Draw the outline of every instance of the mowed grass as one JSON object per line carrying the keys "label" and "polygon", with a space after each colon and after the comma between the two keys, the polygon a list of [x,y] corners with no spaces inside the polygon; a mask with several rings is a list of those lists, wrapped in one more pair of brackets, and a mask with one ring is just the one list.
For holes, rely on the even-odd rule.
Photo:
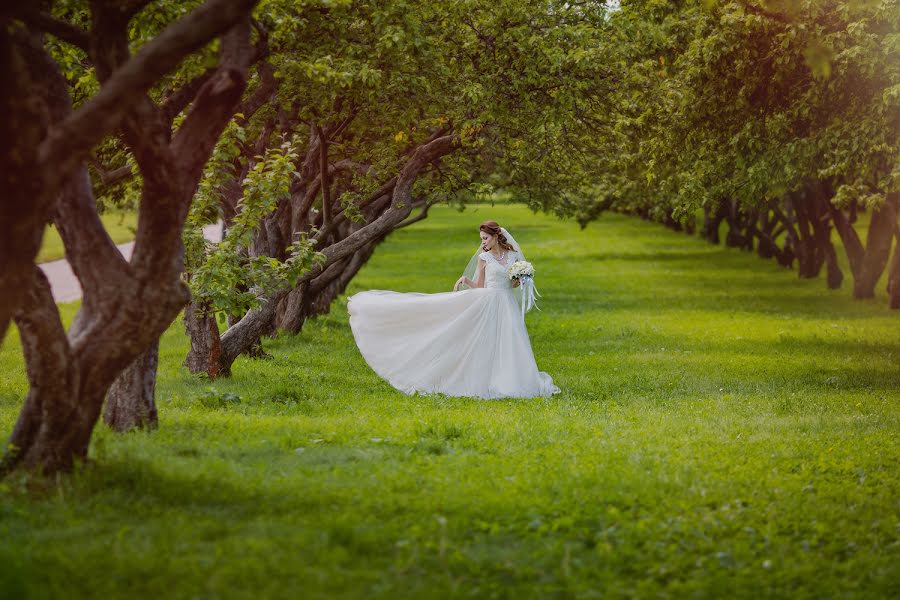
{"label": "mowed grass", "polygon": [[[610,214],[586,229],[513,206],[480,207],[462,212],[438,208],[428,220],[392,235],[352,284],[349,293],[371,288],[432,292],[448,290],[477,246],[477,224],[491,217],[509,227],[535,265],[542,310],[526,317],[537,361],[564,390],[553,398],[488,401],[430,396],[403,397],[371,372],[358,353],[347,323],[346,298],[299,334],[265,341],[273,360],[238,359],[231,379],[212,382],[192,378],[180,365],[189,343],[176,323],[162,341],[158,394],[161,427],[155,432],[118,435],[98,426],[88,465],[72,476],[44,482],[18,474],[0,484],[0,589],[7,597],[176,598],[407,598],[436,597],[559,598],[694,597],[888,598],[900,595],[900,314],[887,310],[882,288],[875,302],[859,302],[746,253],[724,249],[636,220]],[[15,333],[0,350],[0,428],[10,431],[27,389]]]}
{"label": "mowed grass", "polygon": [[[137,222],[137,213],[133,211],[110,211],[99,216],[105,228],[114,243],[121,244],[134,239]],[[38,263],[46,262],[65,258],[65,249],[57,228],[52,225],[48,225],[45,230],[41,248],[36,259]]]}

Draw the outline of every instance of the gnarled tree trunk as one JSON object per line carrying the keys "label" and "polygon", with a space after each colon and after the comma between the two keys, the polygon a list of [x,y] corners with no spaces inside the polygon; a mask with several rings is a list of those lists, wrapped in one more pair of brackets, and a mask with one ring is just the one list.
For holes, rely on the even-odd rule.
{"label": "gnarled tree trunk", "polygon": [[900,309],[900,225],[895,230],[895,238],[896,240],[893,257],[888,278],[887,289],[889,300],[890,309]]}
{"label": "gnarled tree trunk", "polygon": [[307,316],[306,305],[305,300],[308,296],[306,292],[309,286],[308,282],[302,284],[290,292],[282,301],[277,311],[276,320],[277,328],[289,333],[296,334],[301,332]]}
{"label": "gnarled tree trunk", "polygon": [[794,243],[798,264],[798,277],[803,278],[814,278],[818,276],[825,261],[825,255],[816,238],[814,225],[815,215],[815,199],[811,194],[811,190],[808,188],[794,194],[790,201],[790,205],[793,210],[796,220],[796,229],[791,232],[794,236]]}
{"label": "gnarled tree trunk", "polygon": [[115,431],[123,432],[135,429],[152,429],[158,426],[158,417],[155,402],[155,389],[159,347],[159,339],[157,339],[116,378],[107,395],[104,417],[105,423]]}
{"label": "gnarled tree trunk", "polygon": [[41,468],[51,471],[69,468],[74,457],[65,440],[67,430],[79,422],[72,417],[79,409],[76,392],[80,382],[77,360],[69,344],[51,293],[49,283],[41,270],[35,265],[32,269],[30,286],[26,286],[27,295],[25,304],[31,309],[16,313],[15,321],[18,327],[25,357],[30,389],[9,440],[8,450],[3,459],[3,472],[19,464],[29,468]]}
{"label": "gnarled tree trunk", "polygon": [[725,219],[727,208],[724,202],[720,202],[713,211],[707,206],[704,207],[704,215],[703,234],[706,241],[712,244],[720,244],[720,239],[719,230],[722,221]]}
{"label": "gnarled tree trunk", "polygon": [[[22,465],[50,472],[70,468],[76,460],[85,456],[104,401],[116,377],[158,338],[189,299],[187,288],[181,281],[182,259],[181,230],[204,165],[244,91],[246,66],[243,60],[249,37],[249,13],[255,0],[210,0],[147,45],[132,59],[128,59],[128,11],[99,2],[92,4],[94,23],[89,51],[103,85],[96,97],[72,117],[64,80],[55,66],[44,70],[48,81],[57,88],[48,97],[61,122],[53,139],[77,138],[75,142],[84,143],[82,128],[96,128],[106,133],[121,122],[107,123],[107,112],[129,113],[123,125],[144,180],[134,253],[130,264],[125,262],[106,233],[98,215],[85,168],[81,160],[88,148],[75,147],[74,157],[49,155],[59,162],[65,187],[58,199],[56,220],[72,267],[85,293],[81,308],[66,335],[46,281],[36,266],[28,287],[29,299],[17,312],[31,388],[9,443],[4,469]],[[224,31],[221,65],[198,91],[193,106],[173,139],[161,109],[146,96],[146,90],[185,56]],[[82,123],[86,109],[99,102],[93,122]],[[125,421],[122,411],[129,405],[117,404],[117,420]],[[106,103],[126,103],[124,110]]]}
{"label": "gnarled tree trunk", "polygon": [[873,298],[877,282],[887,265],[890,255],[890,250],[897,226],[898,210],[900,206],[900,193],[888,193],[884,204],[872,213],[868,233],[866,246],[864,246],[848,218],[842,210],[832,205],[830,207],[834,222],[846,250],[854,280],[854,297],[858,299]]}
{"label": "gnarled tree trunk", "polygon": [[222,374],[220,366],[221,342],[217,324],[214,315],[208,313],[208,306],[198,305],[192,302],[184,308],[183,323],[190,340],[191,348],[183,363],[192,374],[206,373],[211,380]]}

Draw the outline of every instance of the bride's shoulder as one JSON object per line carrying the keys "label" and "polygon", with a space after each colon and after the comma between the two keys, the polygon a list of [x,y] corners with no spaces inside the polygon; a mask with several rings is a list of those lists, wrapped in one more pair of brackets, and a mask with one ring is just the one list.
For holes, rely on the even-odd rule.
{"label": "bride's shoulder", "polygon": [[484,261],[487,262],[490,257],[490,253],[486,251],[479,253],[479,258]]}

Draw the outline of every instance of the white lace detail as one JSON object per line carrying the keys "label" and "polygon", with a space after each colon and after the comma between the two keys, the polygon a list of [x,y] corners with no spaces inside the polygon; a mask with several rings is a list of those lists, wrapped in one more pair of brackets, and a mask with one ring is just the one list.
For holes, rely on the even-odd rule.
{"label": "white lace detail", "polygon": [[485,261],[485,278],[484,287],[489,288],[499,288],[504,289],[512,287],[512,282],[510,281],[507,273],[508,265],[516,261],[517,252],[509,251],[506,258],[507,266],[503,265],[491,252],[485,252],[481,253],[480,258]]}

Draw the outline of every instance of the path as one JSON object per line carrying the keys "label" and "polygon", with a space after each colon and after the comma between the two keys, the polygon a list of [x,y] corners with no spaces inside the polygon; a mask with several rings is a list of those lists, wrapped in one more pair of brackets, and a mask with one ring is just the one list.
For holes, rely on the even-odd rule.
{"label": "path", "polygon": [[[82,290],[79,282],[66,259],[61,259],[39,265],[49,280],[54,299],[58,303],[72,302],[82,298]],[[217,242],[221,240],[222,227],[221,223],[204,226],[204,235],[209,241]],[[134,241],[116,246],[127,260],[130,260],[134,245]]]}

